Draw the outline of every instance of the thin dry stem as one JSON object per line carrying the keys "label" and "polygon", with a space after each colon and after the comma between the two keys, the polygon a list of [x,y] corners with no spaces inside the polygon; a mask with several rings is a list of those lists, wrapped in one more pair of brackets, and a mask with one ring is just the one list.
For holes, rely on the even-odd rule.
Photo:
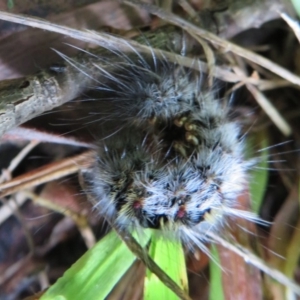
{"label": "thin dry stem", "polygon": [[76,225],[88,249],[92,248],[95,244],[96,243],[96,239],[92,231],[92,230],[88,224],[87,217],[83,215],[77,213],[65,207],[57,205],[49,200],[30,192],[24,192],[25,195],[31,199],[37,204],[47,208],[54,211],[58,212],[72,219]]}
{"label": "thin dry stem", "polygon": [[223,246],[232,251],[238,255],[243,258],[246,263],[249,263],[256,267],[266,274],[280,283],[286,286],[296,294],[300,297],[300,287],[297,283],[286,276],[281,272],[277,270],[266,265],[266,262],[262,260],[258,257],[251,253],[246,249],[240,245],[235,245],[229,242],[217,235],[209,231],[208,235],[213,241],[218,243]]}
{"label": "thin dry stem", "polygon": [[34,141],[30,141],[18,154],[10,163],[8,167],[8,168],[5,169],[5,172],[2,172],[1,176],[0,177],[0,184],[8,179],[8,173],[10,178],[10,175],[25,157],[32,149],[36,147],[39,143],[38,141],[32,140]]}
{"label": "thin dry stem", "polygon": [[131,252],[139,258],[153,274],[154,274],[169,288],[181,299],[187,300],[191,300],[191,299],[173,280],[173,279],[168,276],[153,260],[148,254],[138,243],[131,234],[127,233],[124,236],[124,232],[120,231],[117,227],[113,227],[121,239],[131,251]]}
{"label": "thin dry stem", "polygon": [[297,38],[300,43],[300,30],[299,21],[294,20],[289,16],[285,13],[281,13],[279,12],[280,15],[286,22],[291,28],[294,32],[296,37],[297,37]]}
{"label": "thin dry stem", "polygon": [[94,144],[80,141],[72,137],[53,134],[46,132],[40,131],[36,129],[28,128],[20,126],[21,127],[13,128],[11,129],[2,136],[2,140],[34,140],[40,142],[56,143],[57,144],[69,145],[94,149],[96,148]]}
{"label": "thin dry stem", "polygon": [[292,131],[291,127],[267,98],[267,97],[262,94],[257,88],[250,84],[246,84],[247,88],[259,104],[274,123],[285,136],[287,136],[291,135]]}
{"label": "thin dry stem", "polygon": [[7,268],[3,274],[0,274],[0,287],[6,281],[10,278],[21,268],[29,262],[32,258],[32,253],[29,253],[27,256],[21,259],[12,265],[8,268]]}
{"label": "thin dry stem", "polygon": [[14,199],[10,198],[10,199],[4,202],[3,206],[1,206],[0,211],[0,225],[10,217],[11,217],[17,208],[20,207],[28,200],[24,195],[16,194],[16,198]]}
{"label": "thin dry stem", "polygon": [[0,184],[0,196],[1,198],[6,196],[35,186],[41,184],[70,175],[76,173],[84,167],[88,166],[92,163],[94,155],[94,151],[88,151],[79,155],[56,162],[52,163],[20,176],[15,178],[8,182]]}
{"label": "thin dry stem", "polygon": [[232,43],[220,38],[214,34],[209,32],[190,23],[169,12],[166,12],[152,5],[132,0],[123,0],[122,3],[142,9],[144,8],[149,12],[155,15],[168,22],[178,26],[187,31],[197,35],[218,47],[220,47],[225,52],[232,52],[269,70],[281,77],[297,85],[300,85],[300,77],[292,73],[286,69],[271,61],[261,56]]}

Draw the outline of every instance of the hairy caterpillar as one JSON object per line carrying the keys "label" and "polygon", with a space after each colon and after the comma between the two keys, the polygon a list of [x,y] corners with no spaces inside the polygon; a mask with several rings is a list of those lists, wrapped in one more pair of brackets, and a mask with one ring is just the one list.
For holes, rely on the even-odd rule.
{"label": "hairy caterpillar", "polygon": [[[187,245],[196,245],[201,247],[201,240],[205,240],[205,232],[217,229],[223,215],[230,214],[238,196],[243,191],[248,169],[252,163],[243,159],[243,140],[238,122],[230,119],[230,107],[225,99],[217,99],[217,92],[203,83],[205,75],[166,60],[158,59],[154,56],[150,60],[138,53],[136,58],[124,56],[124,63],[113,72],[107,74],[107,81],[96,89],[107,91],[98,101],[101,129],[114,126],[111,135],[99,139],[97,164],[90,173],[86,173],[87,192],[92,194],[95,208],[116,226],[125,229],[139,227],[160,229],[168,236],[173,236],[180,239]],[[105,112],[102,105],[109,102],[109,112]],[[102,120],[102,115],[109,117],[108,121]]]}

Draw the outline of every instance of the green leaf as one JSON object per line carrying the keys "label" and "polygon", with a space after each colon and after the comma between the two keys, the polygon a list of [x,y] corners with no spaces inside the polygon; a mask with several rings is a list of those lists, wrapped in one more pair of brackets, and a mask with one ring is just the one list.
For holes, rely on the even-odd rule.
{"label": "green leaf", "polygon": [[[248,139],[247,144],[248,153],[247,154],[248,157],[257,157],[259,161],[258,162],[253,169],[250,174],[250,178],[249,189],[251,197],[251,203],[252,211],[258,214],[264,197],[265,192],[268,179],[268,159],[269,153],[267,148],[268,146],[268,140],[267,135],[265,130],[253,135]],[[254,148],[260,149],[254,155]]]}
{"label": "green leaf", "polygon": [[[182,246],[180,242],[170,241],[157,236],[153,234],[150,247],[149,252],[150,257],[159,265],[161,269],[173,279],[182,289],[188,293],[188,284],[186,268],[185,262],[185,258]],[[151,272],[147,270],[145,281],[144,300],[155,300],[159,299],[170,300],[175,300],[180,299],[167,287]]]}
{"label": "green leaf", "polygon": [[210,268],[210,285],[209,300],[224,300],[224,295],[222,281],[222,273],[219,256],[218,251],[215,245],[211,245],[211,249],[210,253],[211,257],[209,266]]}
{"label": "green leaf", "polygon": [[[119,238],[115,232],[112,231],[102,239],[91,249],[86,252],[76,263],[72,265],[56,283],[48,289],[46,293],[39,299],[44,300],[80,300],[84,299],[95,300],[101,300],[105,299],[115,285],[129,268],[135,260],[136,258],[127,247]],[[144,247],[149,240],[149,236],[145,237],[141,244]]]}

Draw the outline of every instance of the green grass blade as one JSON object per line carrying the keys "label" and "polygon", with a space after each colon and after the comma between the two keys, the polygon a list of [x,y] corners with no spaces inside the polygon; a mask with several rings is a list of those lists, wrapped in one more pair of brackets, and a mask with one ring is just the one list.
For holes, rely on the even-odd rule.
{"label": "green grass blade", "polygon": [[[80,300],[84,299],[95,300],[103,300],[109,293],[115,285],[129,268],[135,260],[136,258],[127,247],[119,238],[115,232],[112,231],[102,239],[91,249],[86,252],[75,264],[71,266],[57,282],[47,290],[47,292],[39,299],[44,300]],[[145,237],[141,245],[144,247],[149,240],[149,237]]]}
{"label": "green grass blade", "polygon": [[[247,146],[248,151],[247,156],[251,158],[252,157],[258,157],[259,161],[255,166],[255,167],[250,173],[249,191],[251,196],[251,205],[252,211],[258,214],[261,206],[262,201],[264,197],[266,187],[268,179],[268,158],[269,152],[267,148],[268,146],[268,140],[267,136],[266,131],[261,131],[261,132],[252,136],[248,139]],[[255,154],[253,148],[263,149]]]}
{"label": "green grass blade", "polygon": [[[157,237],[153,235],[150,246],[149,253],[150,257],[185,291],[188,292],[188,285],[186,267],[185,262],[185,258],[182,246],[180,242],[170,241]],[[145,282],[144,296],[144,300],[155,300],[159,299],[170,300],[175,300],[180,299],[168,288],[151,272],[148,269],[147,271]]]}
{"label": "green grass blade", "polygon": [[222,271],[220,265],[220,261],[218,251],[215,245],[211,245],[211,249],[210,253],[212,258],[211,258],[209,266],[210,268],[210,285],[209,300],[224,300],[224,294],[222,280]]}

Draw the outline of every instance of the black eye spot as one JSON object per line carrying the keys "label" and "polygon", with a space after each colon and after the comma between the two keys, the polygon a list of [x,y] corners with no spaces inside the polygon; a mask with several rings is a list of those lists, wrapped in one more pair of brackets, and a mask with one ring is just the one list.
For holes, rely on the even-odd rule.
{"label": "black eye spot", "polygon": [[21,89],[27,88],[30,84],[30,82],[26,80],[24,81],[23,81],[19,87]]}
{"label": "black eye spot", "polygon": [[117,195],[116,198],[116,210],[119,211],[120,211],[123,205],[126,204],[127,200],[126,202],[126,195]]}
{"label": "black eye spot", "polygon": [[173,207],[176,202],[176,197],[173,197],[170,201],[170,207]]}
{"label": "black eye spot", "polygon": [[198,214],[193,214],[193,216],[190,216],[190,219],[193,224],[196,225],[203,221],[204,221],[204,216],[206,213],[210,213],[211,209],[209,208],[205,210]]}
{"label": "black eye spot", "polygon": [[153,174],[149,174],[148,176],[149,180],[153,180],[154,179],[154,175]]}
{"label": "black eye spot", "polygon": [[156,229],[160,229],[161,222],[162,223],[167,223],[168,221],[167,216],[163,214],[164,215],[147,216],[147,214],[144,210],[143,212],[143,216],[144,214],[143,220],[140,220],[140,224],[144,227],[147,228]]}

